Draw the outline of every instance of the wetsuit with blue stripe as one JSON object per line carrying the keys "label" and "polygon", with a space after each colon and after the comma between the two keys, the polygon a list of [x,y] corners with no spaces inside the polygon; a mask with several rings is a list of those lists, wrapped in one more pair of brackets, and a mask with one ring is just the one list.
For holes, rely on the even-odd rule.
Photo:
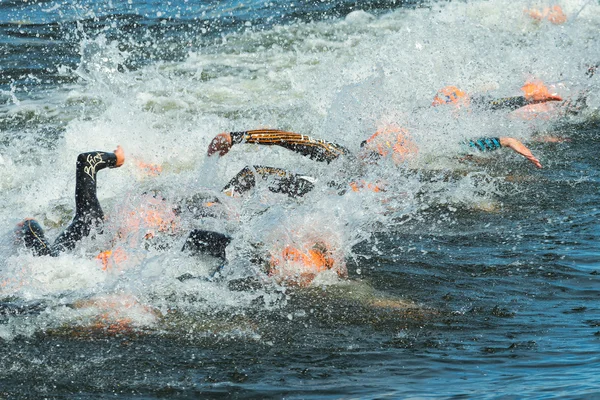
{"label": "wetsuit with blue stripe", "polygon": [[497,150],[501,148],[500,139],[496,137],[489,138],[482,138],[474,140],[467,141],[468,146],[477,150],[484,152]]}

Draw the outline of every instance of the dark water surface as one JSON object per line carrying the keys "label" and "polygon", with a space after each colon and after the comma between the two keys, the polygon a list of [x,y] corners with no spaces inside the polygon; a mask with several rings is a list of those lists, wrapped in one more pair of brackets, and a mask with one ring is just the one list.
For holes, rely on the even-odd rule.
{"label": "dark water surface", "polygon": [[[128,286],[103,287],[103,279],[86,289],[50,289],[52,282],[36,272],[24,287],[8,291],[16,259],[37,266],[27,255],[14,255],[9,239],[3,238],[1,327],[5,327],[0,342],[0,398],[154,399],[165,398],[592,398],[600,397],[600,224],[600,128],[594,108],[584,116],[532,128],[533,137],[549,134],[567,139],[560,143],[528,142],[546,168],[537,171],[519,157],[506,155],[475,168],[495,183],[492,189],[480,185],[484,202],[437,201],[427,173],[406,172],[421,184],[409,219],[395,214],[351,249],[348,259],[349,283],[298,289],[235,287],[229,281],[198,285],[185,283],[161,292],[159,283],[142,274],[133,293],[160,309],[162,317],[156,323],[123,329],[89,326],[70,314],[79,297],[122,291]],[[191,2],[5,1],[0,2],[0,86],[3,104],[0,125],[0,179],[4,197],[0,221],[7,231],[22,214],[59,210],[71,200],[69,169],[56,166],[82,148],[101,146],[95,127],[126,142],[133,154],[156,155],[134,147],[137,140],[156,144],[159,154],[181,151],[166,163],[166,172],[176,176],[200,156],[186,157],[181,149],[191,146],[169,130],[191,132],[205,122],[213,133],[240,124],[267,122],[306,128],[315,122],[306,116],[320,113],[334,126],[336,103],[325,91],[332,89],[324,70],[337,68],[336,42],[343,48],[360,47],[356,59],[367,52],[357,37],[364,34],[384,48],[394,27],[348,31],[333,25],[357,9],[371,12],[368,21],[405,9],[409,19],[432,4],[393,1],[243,2]],[[447,20],[431,20],[431,27],[462,24],[472,10],[462,2],[448,9]],[[70,265],[86,267],[82,253],[57,260],[45,260],[40,264],[51,272]],[[376,86],[377,81],[348,75],[342,94]],[[282,90],[264,78],[271,73],[293,76]],[[138,114],[119,110],[119,96],[141,104]],[[276,53],[276,65],[262,73],[263,51]],[[199,79],[189,64],[198,55],[220,58],[201,63]],[[235,96],[201,85],[227,82]],[[323,78],[324,90],[312,97],[310,82]],[[205,293],[226,293],[217,308]],[[40,168],[49,173],[47,186],[36,184]],[[525,36],[514,43],[500,37],[499,42],[517,48],[530,39]],[[450,188],[465,183],[460,173],[448,179]],[[103,185],[111,201],[122,193]],[[241,99],[238,87],[258,96]],[[557,41],[574,34],[569,24]],[[427,57],[410,60],[417,70]],[[197,149],[204,149],[210,135],[206,133]],[[579,10],[579,4],[566,2],[565,9]],[[262,87],[274,96],[272,105],[266,99]],[[142,125],[146,131],[138,137],[134,125]],[[261,120],[243,110],[268,115]],[[420,86],[407,79],[408,91]],[[583,19],[593,31],[597,21]],[[109,56],[127,53],[122,62]],[[99,63],[96,52],[110,60]],[[335,140],[355,135],[349,130]],[[130,184],[116,178],[116,187]],[[516,65],[519,74],[530,66]],[[291,33],[280,27],[307,31]],[[85,279],[72,278],[71,286]],[[491,1],[489,7],[507,5]]]}

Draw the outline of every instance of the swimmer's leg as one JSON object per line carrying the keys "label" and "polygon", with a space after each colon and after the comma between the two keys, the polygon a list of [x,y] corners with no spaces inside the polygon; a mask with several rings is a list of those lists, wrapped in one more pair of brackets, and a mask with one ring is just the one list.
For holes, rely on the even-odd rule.
{"label": "swimmer's leg", "polygon": [[100,229],[104,218],[104,214],[97,198],[97,191],[96,178],[97,172],[107,167],[112,168],[118,167],[122,165],[124,161],[124,155],[122,149],[118,147],[115,153],[99,152],[92,152],[80,154],[77,159],[76,170],[76,187],[75,191],[76,213],[72,222],[59,236],[52,247],[54,251],[58,253],[67,250],[73,249],[78,241],[89,235],[92,228],[96,228]]}
{"label": "swimmer's leg", "polygon": [[269,182],[268,188],[271,192],[286,194],[291,197],[302,197],[313,189],[314,185],[310,178],[278,168],[258,166],[251,167],[245,167],[223,188],[223,192],[232,195],[241,195],[247,192],[256,186],[256,175]]}
{"label": "swimmer's leg", "polygon": [[209,255],[226,261],[226,254],[225,250],[229,243],[231,242],[232,238],[224,234],[212,231],[200,230],[196,229],[191,232],[182,249],[182,251],[188,251],[194,255]]}

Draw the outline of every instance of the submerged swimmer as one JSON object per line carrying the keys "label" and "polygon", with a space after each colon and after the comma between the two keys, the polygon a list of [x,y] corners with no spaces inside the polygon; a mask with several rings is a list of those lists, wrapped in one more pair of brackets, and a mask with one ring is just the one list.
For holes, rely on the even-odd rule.
{"label": "submerged swimmer", "polygon": [[512,111],[529,106],[551,102],[560,102],[564,99],[556,94],[550,93],[546,87],[540,82],[528,82],[521,88],[524,94],[519,96],[506,97],[502,98],[494,98],[484,95],[470,95],[455,86],[447,86],[439,90],[436,94],[432,102],[434,107],[446,104],[451,104],[458,108],[470,108],[482,110],[498,111],[496,110]]}
{"label": "submerged swimmer", "polygon": [[[541,81],[533,80],[525,83],[521,88],[523,95],[500,98],[494,98],[488,95],[476,94],[471,95],[455,86],[446,86],[437,92],[432,102],[432,106],[451,105],[458,109],[464,109],[476,111],[509,111],[511,116],[525,120],[539,119],[544,120],[566,115],[576,115],[586,108],[589,90],[582,90],[565,99],[555,93],[551,93],[547,86]],[[586,66],[586,73],[589,77],[593,77],[594,66]]]}

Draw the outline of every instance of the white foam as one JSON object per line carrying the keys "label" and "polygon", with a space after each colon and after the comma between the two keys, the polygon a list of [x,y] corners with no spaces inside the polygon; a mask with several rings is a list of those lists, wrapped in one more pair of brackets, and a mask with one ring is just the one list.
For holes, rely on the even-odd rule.
{"label": "white foam", "polygon": [[[499,188],[480,171],[469,171],[453,185],[423,180],[410,170],[449,170],[468,167],[455,161],[463,153],[462,140],[483,136],[515,136],[527,142],[538,130],[552,128],[552,121],[523,121],[498,113],[462,113],[429,107],[438,88],[453,84],[465,90],[499,96],[517,95],[527,79],[541,79],[566,98],[585,88],[591,90],[589,105],[598,111],[598,78],[585,77],[585,64],[598,62],[597,26],[600,21],[600,6],[595,2],[561,1],[567,16],[581,10],[577,18],[562,25],[534,21],[522,12],[525,7],[544,7],[547,3],[498,0],[484,2],[453,2],[433,5],[430,9],[400,10],[377,17],[359,10],[338,21],[299,23],[228,35],[222,43],[194,51],[182,62],[160,62],[129,72],[119,68],[129,55],[102,35],[81,41],[80,83],[56,89],[54,96],[37,102],[17,101],[3,114],[15,117],[42,115],[49,121],[66,120],[64,136],[50,148],[36,145],[33,134],[3,148],[0,163],[0,224],[9,229],[24,216],[39,217],[49,228],[48,236],[52,239],[69,220],[73,204],[75,156],[86,150],[113,150],[118,143],[124,147],[128,160],[121,169],[101,171],[98,178],[99,197],[109,216],[128,195],[155,188],[183,197],[201,186],[217,191],[245,165],[272,165],[317,178],[315,191],[298,204],[261,190],[239,204],[241,225],[236,238],[243,251],[242,239],[264,242],[313,230],[325,235],[351,257],[352,247],[375,231],[395,224],[394,219],[428,205],[419,204],[415,194],[438,204],[473,204],[493,200]],[[175,278],[185,273],[208,274],[211,267],[173,252],[161,257],[151,255],[123,274],[110,275],[99,269],[91,254],[63,255],[57,258],[36,258],[15,254],[11,244],[3,240],[0,252],[0,276],[7,281],[27,271],[23,284],[11,283],[3,288],[3,294],[28,299],[53,299],[68,290],[80,291],[79,296],[110,292],[117,287],[134,292],[143,300],[162,307],[171,294],[189,307],[245,307],[259,294],[231,292],[221,284],[199,280],[179,281]],[[343,163],[319,164],[280,148],[237,146],[222,160],[206,159],[206,147],[215,133],[264,127],[288,129],[341,143],[353,151],[382,124],[395,123],[408,129],[420,148],[418,156],[399,168],[387,162],[367,172],[366,180],[386,179],[389,195],[384,203],[376,193],[339,195],[325,184],[338,176],[336,169],[353,168]],[[241,251],[232,250],[232,267],[252,273],[252,267]],[[156,177],[143,173],[134,160],[163,166],[163,172]],[[202,300],[198,306],[180,299],[193,295]],[[216,221],[193,221],[198,226],[220,226]]]}

